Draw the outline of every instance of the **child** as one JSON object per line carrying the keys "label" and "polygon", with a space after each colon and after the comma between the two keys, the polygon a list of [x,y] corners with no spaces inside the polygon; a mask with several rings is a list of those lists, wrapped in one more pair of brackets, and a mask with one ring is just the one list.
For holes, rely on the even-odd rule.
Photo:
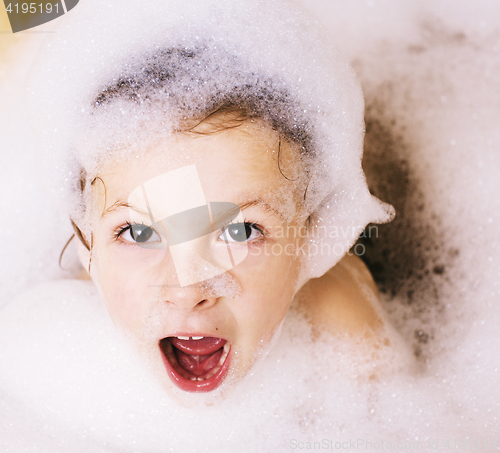
{"label": "child", "polygon": [[[290,10],[285,21],[280,3],[268,3],[264,14],[258,1],[237,8],[229,2],[200,2],[186,10],[175,2],[155,6],[133,18],[122,14],[123,3],[114,5],[115,21],[103,36],[103,17],[92,17],[92,43],[85,43],[85,55],[76,52],[89,21],[76,18],[57,36],[42,61],[37,78],[46,84],[56,54],[69,62],[56,85],[63,91],[42,105],[65,117],[66,131],[50,141],[52,149],[72,150],[65,178],[70,183],[70,216],[76,233],[79,259],[95,284],[112,319],[132,341],[169,394],[183,405],[189,393],[210,392],[216,396],[240,381],[271,346],[294,297],[314,328],[370,338],[375,349],[387,346],[387,327],[382,321],[376,288],[368,271],[359,258],[348,251],[369,221],[389,221],[392,210],[369,195],[360,166],[363,126],[363,101],[354,75],[337,53],[324,58],[323,37],[310,29],[308,39],[296,40],[302,24]],[[126,45],[126,37],[138,31],[138,44]],[[96,5],[90,2],[79,14],[84,19]]]}

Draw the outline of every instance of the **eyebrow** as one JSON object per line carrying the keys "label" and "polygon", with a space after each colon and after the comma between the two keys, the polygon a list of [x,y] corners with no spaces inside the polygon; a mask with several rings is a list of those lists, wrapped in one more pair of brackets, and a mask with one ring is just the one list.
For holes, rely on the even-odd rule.
{"label": "eyebrow", "polygon": [[[260,208],[274,216],[279,218],[280,220],[284,220],[283,214],[266,201],[261,198],[259,198],[240,204],[239,205],[241,211],[255,206]],[[122,200],[118,200],[110,206],[105,210],[101,216],[101,220],[102,219],[115,212],[125,208],[131,209],[143,216],[151,219],[150,213],[145,212],[130,204]]]}
{"label": "eyebrow", "polygon": [[254,206],[261,207],[265,211],[278,218],[283,221],[286,220],[282,212],[281,212],[266,201],[260,198],[253,200],[239,205],[241,210],[242,211],[246,209]]}
{"label": "eyebrow", "polygon": [[133,210],[139,214],[145,217],[151,218],[150,213],[147,213],[128,203],[122,200],[118,200],[110,206],[105,210],[101,216],[101,220],[102,219],[111,214],[124,208],[132,209]]}

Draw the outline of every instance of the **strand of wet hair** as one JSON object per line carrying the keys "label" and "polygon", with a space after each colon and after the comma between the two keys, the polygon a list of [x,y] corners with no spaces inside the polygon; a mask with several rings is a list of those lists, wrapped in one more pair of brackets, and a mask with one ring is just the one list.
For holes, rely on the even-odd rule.
{"label": "strand of wet hair", "polygon": [[300,178],[299,177],[292,179],[288,178],[283,172],[280,165],[280,161],[281,145],[281,133],[278,132],[279,135],[278,140],[279,138],[278,149],[278,156],[277,158],[278,168],[281,174],[286,180],[291,181],[296,181]]}

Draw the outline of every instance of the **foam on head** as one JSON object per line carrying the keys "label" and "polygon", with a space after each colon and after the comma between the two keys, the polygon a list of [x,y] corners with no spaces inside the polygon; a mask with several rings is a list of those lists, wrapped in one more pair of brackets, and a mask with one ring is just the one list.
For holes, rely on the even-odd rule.
{"label": "foam on head", "polygon": [[[0,442],[6,451],[194,451],[283,451],[315,442],[350,442],[364,451],[384,449],[408,451],[443,448],[447,439],[456,439],[458,450],[498,446],[499,406],[498,390],[499,310],[498,247],[499,200],[498,195],[498,97],[491,95],[499,91],[498,34],[470,41],[439,27],[434,31],[412,19],[414,6],[393,0],[372,1],[324,1],[326,8],[335,6],[337,14],[329,15],[341,38],[365,49],[377,46],[378,51],[355,54],[369,102],[369,149],[376,140],[380,148],[373,175],[381,186],[394,183],[394,203],[402,206],[401,222],[378,236],[388,238],[379,255],[394,264],[380,275],[388,277],[391,317],[408,342],[415,341],[427,357],[424,369],[414,376],[397,370],[398,357],[388,357],[381,370],[389,372],[378,380],[359,379],[375,362],[355,363],[359,351],[348,338],[327,336],[313,342],[307,323],[290,311],[278,344],[231,398],[213,408],[185,410],[169,400],[128,351],[120,336],[115,336],[93,286],[83,282],[58,282],[25,295],[1,315]],[[5,286],[13,285],[17,270],[15,260],[32,263],[26,280],[31,284],[56,256],[37,252],[54,236],[64,237],[61,216],[44,229],[43,218],[53,214],[31,185],[35,170],[31,158],[16,170],[10,165],[1,183],[16,195],[6,211],[27,216],[5,225],[4,240],[10,231],[23,232],[9,241],[4,268]],[[18,99],[13,97],[25,86],[12,76],[2,100],[11,98],[3,127],[13,128]],[[490,27],[496,23],[486,6],[498,8],[497,4],[482,2],[468,7]],[[466,5],[455,2],[440,14],[448,20]],[[98,49],[82,27],[82,49]],[[409,250],[415,249],[426,255],[423,269]],[[401,287],[389,285],[396,276],[408,283]],[[426,8],[420,16],[432,21],[437,17]],[[21,154],[27,150],[24,141],[11,148]],[[343,23],[355,28],[355,33],[343,33]],[[63,63],[54,65],[54,75],[60,77]],[[122,16],[143,14],[131,7]],[[402,22],[413,25],[399,34]],[[438,251],[431,241],[438,231]],[[441,263],[446,268],[433,272],[434,265]],[[470,13],[460,17],[470,25]],[[438,9],[450,2],[432,3]],[[102,9],[94,2],[93,15]],[[438,308],[429,315],[426,306]],[[24,279],[16,290],[25,290]],[[393,299],[392,289],[401,297]]]}
{"label": "foam on head", "polygon": [[[312,231],[342,226],[347,233],[343,235],[312,234],[309,243],[309,259],[302,281],[325,272],[346,252],[369,221],[386,221],[390,216],[389,210],[369,194],[360,165],[363,135],[363,100],[357,79],[349,66],[315,24],[301,18],[301,13],[285,1],[262,2],[258,0],[237,4],[229,1],[157,2],[137,11],[134,2],[112,1],[105,4],[91,0],[79,7],[78,14],[73,14],[46,46],[34,75],[31,90],[36,101],[32,109],[39,129],[43,134],[48,164],[59,170],[59,178],[54,178],[53,192],[66,191],[74,195],[67,199],[72,217],[78,220],[87,201],[79,195],[78,182],[83,168],[91,181],[104,159],[140,154],[152,143],[170,135],[188,118],[200,117],[223,105],[238,105],[261,117],[288,139],[298,142],[310,159],[312,170],[304,203],[312,216]],[[329,247],[330,253],[317,253],[319,242]]]}

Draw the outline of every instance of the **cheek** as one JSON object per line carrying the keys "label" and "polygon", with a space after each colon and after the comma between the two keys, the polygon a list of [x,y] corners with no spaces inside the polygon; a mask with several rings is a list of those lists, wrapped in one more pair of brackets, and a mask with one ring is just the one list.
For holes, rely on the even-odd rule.
{"label": "cheek", "polygon": [[297,254],[298,247],[294,242],[284,241],[276,241],[251,250],[241,265],[241,278],[245,281],[252,281],[254,285],[264,290],[273,294],[290,293],[294,293],[294,284],[299,272],[300,264]]}
{"label": "cheek", "polygon": [[295,292],[295,285],[299,269],[298,262],[295,257],[284,253],[276,254],[268,254],[264,251],[257,255],[249,255],[246,259],[243,266],[238,270],[238,278],[242,284],[244,297],[240,304],[241,310],[241,319],[245,324],[254,326],[255,331],[261,336],[266,332],[275,329],[285,316]]}
{"label": "cheek", "polygon": [[151,282],[151,268],[142,260],[125,253],[102,253],[97,253],[92,261],[93,268],[91,274],[93,279],[100,291],[107,309],[114,322],[119,325],[133,331],[140,329],[152,303],[155,299],[154,286]]}

